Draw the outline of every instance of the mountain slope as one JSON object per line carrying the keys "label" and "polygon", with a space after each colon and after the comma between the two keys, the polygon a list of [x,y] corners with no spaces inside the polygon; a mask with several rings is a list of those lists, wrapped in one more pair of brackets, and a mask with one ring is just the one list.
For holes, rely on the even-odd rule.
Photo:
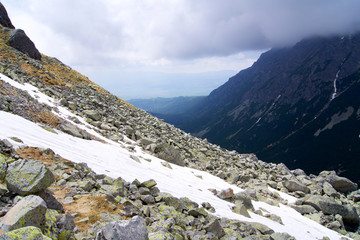
{"label": "mountain slope", "polygon": [[324,38],[320,37],[304,40],[292,47],[271,50],[261,55],[258,61],[251,67],[238,73],[222,86],[212,92],[196,110],[191,112],[184,123],[179,126],[183,129],[229,149],[235,149],[240,152],[254,152],[263,160],[275,162],[283,162],[293,168],[301,167],[307,172],[318,173],[323,168],[343,171],[344,175],[358,181],[360,164],[357,160],[360,156],[359,125],[360,99],[357,94],[360,80],[360,34],[351,36]]}
{"label": "mountain slope", "polygon": [[[9,34],[3,34],[0,39],[0,140],[1,181],[0,188],[0,229],[0,238],[11,239],[29,239],[20,233],[34,234],[37,230],[37,239],[73,239],[101,239],[104,234],[115,239],[117,226],[130,234],[135,234],[129,226],[132,222],[145,239],[229,239],[307,239],[346,239],[358,237],[360,192],[356,184],[331,172],[324,171],[319,176],[307,175],[300,169],[290,170],[283,164],[266,163],[257,159],[254,154],[238,154],[192,136],[115,97],[56,59],[42,55],[41,61],[7,45]],[[43,187],[44,192],[18,192],[10,183],[9,173],[24,181],[28,172],[38,176],[34,168],[25,169],[25,174],[19,171],[28,163],[39,165],[44,159],[46,164],[40,164],[40,170],[45,170],[52,180]],[[37,199],[40,210],[34,216],[32,207],[23,209],[20,204],[28,204],[28,199]],[[24,210],[28,220],[36,219],[35,223],[21,218],[15,225],[10,220],[19,215],[13,213]],[[53,181],[52,188],[59,190],[54,194],[47,190]],[[60,205],[59,209],[50,208],[54,202]],[[2,28],[0,33],[9,33],[9,29]],[[140,239],[131,235],[126,239]],[[93,207],[98,211],[88,211]],[[72,213],[63,213],[64,209]]]}

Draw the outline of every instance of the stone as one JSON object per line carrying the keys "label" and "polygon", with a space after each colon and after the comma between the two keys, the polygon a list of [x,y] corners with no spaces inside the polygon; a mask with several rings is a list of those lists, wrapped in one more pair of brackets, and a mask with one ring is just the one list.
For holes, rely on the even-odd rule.
{"label": "stone", "polygon": [[357,189],[358,185],[350,180],[344,177],[337,176],[335,172],[336,171],[323,171],[318,175],[326,179],[326,181],[330,183],[334,188],[336,190],[341,193],[345,193],[349,192],[354,191]]}
{"label": "stone", "polygon": [[181,166],[185,166],[185,163],[180,151],[176,149],[172,146],[166,143],[163,144],[159,145],[158,145],[155,150],[155,152],[157,156],[158,157],[170,163],[172,163]]}
{"label": "stone", "polygon": [[111,222],[107,224],[98,232],[96,236],[96,240],[115,240],[119,239],[124,240],[132,240],[136,239],[141,240],[148,240],[148,233],[146,225],[144,219],[138,216],[134,216],[131,220],[116,221],[118,222]]}
{"label": "stone", "polygon": [[271,234],[275,232],[270,228],[263,224],[254,222],[249,223],[250,225],[263,234]]}
{"label": "stone", "polygon": [[309,193],[310,191],[310,189],[305,185],[297,181],[292,180],[288,180],[283,183],[283,184],[286,189],[287,189],[291,192],[300,191],[305,193]]}
{"label": "stone", "polygon": [[317,210],[313,207],[309,205],[290,205],[290,207],[291,207],[301,214],[304,215],[304,214],[308,214],[317,212]]}
{"label": "stone", "polygon": [[190,210],[189,211],[188,213],[192,216],[195,217],[203,216],[206,217],[208,216],[208,214],[204,208],[194,208]]}
{"label": "stone", "polygon": [[287,233],[283,233],[275,232],[277,233],[273,233],[270,235],[270,239],[273,240],[296,240],[296,239]]}
{"label": "stone", "polygon": [[221,226],[218,220],[216,219],[212,221],[203,228],[207,231],[205,232],[210,232],[214,233],[217,237],[219,239],[225,235],[225,231],[224,230]]}
{"label": "stone", "polygon": [[247,209],[244,204],[240,201],[236,201],[235,204],[236,205],[232,208],[233,212],[234,212],[241,215],[246,217],[251,218],[250,214],[248,213]]}
{"label": "stone", "polygon": [[340,195],[333,187],[331,184],[325,181],[323,184],[323,190],[325,194],[331,197],[339,197]]}
{"label": "stone", "polygon": [[65,123],[60,125],[60,130],[63,131],[63,132],[79,138],[83,138],[83,136],[80,131],[80,129],[79,129],[73,125],[69,123]]}
{"label": "stone", "polygon": [[0,181],[3,181],[6,175],[7,167],[6,157],[4,155],[0,154]]}
{"label": "stone", "polygon": [[43,190],[50,186],[55,180],[54,176],[50,170],[42,163],[34,160],[22,160],[24,159],[13,162],[9,165],[7,170],[6,177],[6,182],[7,188],[11,191],[23,196],[32,194]]}
{"label": "stone", "polygon": [[23,30],[19,29],[14,29],[16,30],[12,30],[8,43],[10,46],[18,50],[23,53],[36,60],[41,60],[41,55],[37,48],[36,48],[34,43],[31,40],[25,33]]}
{"label": "stone", "polygon": [[63,206],[53,195],[49,190],[44,190],[40,192],[39,191],[38,196],[39,196],[44,200],[46,204],[48,209],[51,209],[56,210],[60,212],[62,212],[64,211],[64,207]]}
{"label": "stone", "polygon": [[2,3],[0,3],[0,24],[4,27],[6,27],[11,29],[15,29],[15,28],[11,22],[10,18],[9,18],[6,10]]}
{"label": "stone", "polygon": [[46,204],[44,200],[38,196],[32,195],[25,197],[21,200],[13,207],[9,211],[0,222],[0,228],[5,231],[12,231],[12,230],[28,226],[32,226],[37,227],[41,229],[45,223],[45,216],[47,208]]}
{"label": "stone", "polygon": [[144,187],[150,189],[158,184],[154,181],[156,180],[151,179],[150,180],[143,182],[138,186],[140,187]]}
{"label": "stone", "polygon": [[89,192],[94,188],[95,184],[96,183],[92,180],[85,179],[87,180],[80,181],[78,184],[80,188],[87,192]]}
{"label": "stone", "polygon": [[145,204],[154,204],[155,202],[155,198],[153,196],[149,195],[143,195],[142,194],[141,199]]}
{"label": "stone", "polygon": [[39,228],[32,226],[27,226],[29,227],[25,227],[21,228],[8,232],[4,234],[0,234],[0,239],[3,239],[7,240],[7,239],[11,240],[18,239],[41,240],[53,240],[49,237],[45,236]]}
{"label": "stone", "polygon": [[221,190],[218,194],[217,196],[222,199],[228,199],[232,197],[234,195],[233,190],[234,189],[229,188],[227,189]]}
{"label": "stone", "polygon": [[44,225],[43,232],[44,234],[52,239],[58,239],[58,235],[59,233],[57,225],[57,220],[60,215],[58,212],[58,211],[51,209],[47,209],[45,217],[46,218],[45,223],[45,227]]}
{"label": "stone", "polygon": [[359,224],[359,216],[356,211],[355,207],[354,207],[350,205],[342,205],[336,202],[332,199],[330,197],[324,196],[310,195],[305,198],[304,204],[306,204],[314,207],[316,210],[321,211],[325,214],[338,214],[342,216],[345,225],[351,227],[357,227]]}
{"label": "stone", "polygon": [[100,114],[97,111],[93,110],[84,110],[83,113],[89,118],[95,121],[99,121],[101,118]]}
{"label": "stone", "polygon": [[243,191],[245,192],[241,192],[234,194],[233,198],[236,202],[236,200],[241,201],[244,206],[245,206],[247,210],[248,209],[254,210],[254,207],[252,203],[250,195],[248,191]]}
{"label": "stone", "polygon": [[157,141],[156,140],[149,138],[142,138],[141,137],[140,142],[143,146],[151,145],[149,144],[153,144]]}

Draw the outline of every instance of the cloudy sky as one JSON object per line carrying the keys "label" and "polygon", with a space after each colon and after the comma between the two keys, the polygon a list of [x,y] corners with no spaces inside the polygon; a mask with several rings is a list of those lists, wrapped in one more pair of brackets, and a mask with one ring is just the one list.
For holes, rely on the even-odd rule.
{"label": "cloudy sky", "polygon": [[55,57],[84,74],[92,80],[123,99],[158,97],[205,95],[225,82],[230,77],[240,70],[250,66],[258,58],[261,53],[273,47],[289,46],[304,38],[316,35],[347,34],[360,30],[360,0],[2,0],[15,27],[24,29],[42,53]]}

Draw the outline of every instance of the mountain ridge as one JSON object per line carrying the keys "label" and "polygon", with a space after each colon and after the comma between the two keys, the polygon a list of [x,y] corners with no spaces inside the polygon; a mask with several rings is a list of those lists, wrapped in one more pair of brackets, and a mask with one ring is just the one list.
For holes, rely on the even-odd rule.
{"label": "mountain ridge", "polygon": [[[300,167],[309,172],[318,173],[324,162],[319,163],[319,167],[312,168],[306,164],[304,168],[301,164],[305,157],[299,158],[295,154],[281,155],[280,152],[288,152],[302,142],[309,141],[315,137],[308,134],[307,138],[298,139],[290,145],[278,147],[277,152],[273,149],[302,129],[316,125],[318,129],[313,129],[313,135],[328,124],[332,116],[339,115],[349,107],[354,108],[352,118],[356,117],[355,113],[359,107],[358,98],[353,94],[352,100],[347,97],[348,102],[344,102],[345,96],[352,88],[357,88],[359,68],[358,60],[360,42],[359,33],[351,36],[326,38],[320,37],[303,40],[294,46],[280,49],[273,49],[263,54],[251,67],[240,72],[219,88],[214,90],[197,108],[185,115],[182,121],[176,120],[173,124],[197,136],[205,138],[224,147],[242,152],[254,152],[267,161],[278,162],[282,161],[295,168]],[[339,163],[347,171],[345,176],[358,180],[356,169],[346,165],[346,162],[355,162],[360,155],[355,146],[359,146],[359,142],[351,135],[353,142],[347,146],[352,152],[347,151],[345,146],[341,147],[341,153],[343,160],[335,159],[335,154],[330,160],[332,167],[328,170],[337,170]],[[314,148],[309,145],[304,152],[315,152]],[[322,154],[326,155],[326,149],[322,149]],[[355,132],[359,129],[353,124]],[[329,143],[326,148],[333,149]],[[312,163],[316,162],[316,158],[312,158]],[[320,123],[320,115],[324,116]],[[334,134],[331,139],[337,139]],[[339,122],[340,126],[346,122]],[[334,130],[326,128],[330,132]]]}

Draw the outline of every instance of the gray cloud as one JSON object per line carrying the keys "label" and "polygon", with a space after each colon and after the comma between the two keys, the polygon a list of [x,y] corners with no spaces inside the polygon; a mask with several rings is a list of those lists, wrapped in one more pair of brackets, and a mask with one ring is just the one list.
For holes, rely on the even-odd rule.
{"label": "gray cloud", "polygon": [[214,56],[226,56],[246,50],[262,49],[290,44],[313,35],[346,34],[360,30],[360,0],[354,0],[250,0],[185,0],[176,2],[147,0],[143,1],[77,0],[56,0],[52,1],[36,0],[30,0],[28,5],[21,4],[20,0],[8,0],[3,2],[14,8],[21,8],[39,22],[49,27],[55,34],[59,34],[68,41],[68,50],[77,55],[86,57],[90,62],[110,64],[115,61],[138,61],[149,61],[162,58],[173,59],[187,59]]}
{"label": "gray cloud", "polygon": [[[83,73],[107,89],[125,98],[136,98],[140,95],[150,97],[205,94],[226,80],[228,75],[216,75],[216,79],[211,79],[215,71],[229,70],[238,71],[251,65],[261,52],[269,48],[293,44],[304,38],[316,35],[348,34],[360,30],[360,0],[179,0],[175,1],[161,0],[2,0],[14,25],[25,30],[42,53],[55,57]],[[189,75],[182,75],[178,73],[192,73]],[[209,74],[196,74],[207,71]],[[163,74],[153,74],[158,71]]]}
{"label": "gray cloud", "polygon": [[360,30],[360,15],[358,11],[360,7],[360,1],[356,0],[283,0],[253,0],[249,1],[229,0],[216,1],[212,0],[200,0],[194,1],[188,0],[185,19],[178,18],[174,25],[178,27],[173,32],[169,32],[165,39],[169,39],[170,44],[164,49],[164,54],[176,57],[189,58],[216,55],[225,55],[249,49],[261,49],[292,44],[304,38],[316,35],[347,34]]}

